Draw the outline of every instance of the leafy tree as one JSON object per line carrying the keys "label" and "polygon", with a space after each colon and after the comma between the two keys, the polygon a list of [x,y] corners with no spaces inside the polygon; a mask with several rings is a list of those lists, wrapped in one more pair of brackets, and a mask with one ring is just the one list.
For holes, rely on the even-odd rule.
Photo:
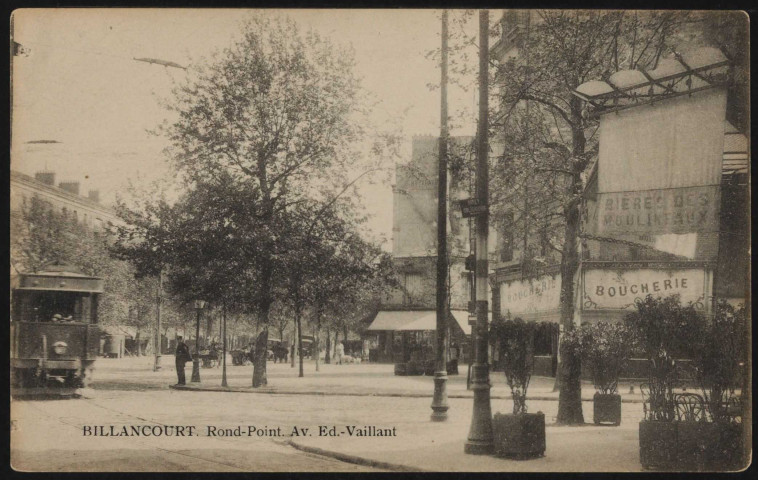
{"label": "leafy tree", "polygon": [[[267,326],[284,250],[282,233],[286,228],[285,212],[287,208],[307,198],[318,198],[321,192],[342,187],[349,166],[358,159],[352,147],[363,135],[360,119],[359,84],[353,72],[354,59],[351,52],[334,46],[327,40],[312,32],[302,33],[291,20],[259,15],[245,22],[240,38],[228,48],[217,53],[207,65],[198,65],[191,69],[186,81],[175,89],[168,108],[177,114],[176,119],[162,130],[171,143],[169,153],[188,186],[222,179],[234,187],[245,186],[248,226],[255,225],[255,229],[244,229],[249,234],[254,231],[255,242],[243,242],[248,250],[245,265],[238,265],[238,269],[255,278],[254,303],[261,322]],[[266,384],[265,352],[261,350],[255,363],[253,381],[255,387]]]}
{"label": "leafy tree", "polygon": [[[370,285],[378,271],[376,262],[381,256],[381,250],[361,237],[359,227],[363,219],[355,214],[355,209],[348,197],[335,197],[327,203],[301,204],[290,210],[290,219],[301,227],[294,229],[290,238],[291,251],[286,264],[287,291],[297,330],[300,370],[299,375],[303,377],[302,332],[302,321],[304,309],[310,307],[314,317],[315,351],[319,350],[321,323],[325,312],[334,310],[338,305],[344,308],[353,307],[352,316],[357,313],[355,299],[372,290]],[[343,329],[347,329],[347,322],[342,322]],[[318,354],[315,365],[318,370]]]}
{"label": "leafy tree", "polygon": [[22,203],[20,214],[12,224],[12,243],[13,263],[22,271],[35,272],[50,264],[63,264],[68,263],[76,258],[75,254],[77,235],[81,230],[62,212],[56,211],[50,203],[43,200],[35,195]]}

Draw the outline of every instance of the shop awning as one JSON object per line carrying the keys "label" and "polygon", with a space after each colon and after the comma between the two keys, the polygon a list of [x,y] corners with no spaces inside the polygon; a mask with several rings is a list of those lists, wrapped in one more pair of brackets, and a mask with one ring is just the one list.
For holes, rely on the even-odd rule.
{"label": "shop awning", "polygon": [[[430,331],[436,329],[436,310],[388,311],[384,310],[379,312],[372,323],[368,328],[369,331]],[[469,312],[465,310],[451,310],[452,316],[466,335],[471,335],[471,327],[468,323]],[[491,311],[488,317],[491,323]]]}

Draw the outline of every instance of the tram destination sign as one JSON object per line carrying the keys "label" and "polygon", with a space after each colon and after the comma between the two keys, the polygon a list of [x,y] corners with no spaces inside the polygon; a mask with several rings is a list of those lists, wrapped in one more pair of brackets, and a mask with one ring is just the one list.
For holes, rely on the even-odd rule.
{"label": "tram destination sign", "polygon": [[476,217],[481,215],[485,215],[489,213],[489,205],[484,203],[480,203],[478,198],[472,198],[470,199],[464,199],[459,202],[462,212],[462,217],[467,218]]}

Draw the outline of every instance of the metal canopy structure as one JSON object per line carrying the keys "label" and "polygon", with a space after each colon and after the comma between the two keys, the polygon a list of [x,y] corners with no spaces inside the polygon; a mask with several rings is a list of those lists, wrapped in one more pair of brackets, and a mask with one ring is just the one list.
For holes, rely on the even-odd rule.
{"label": "metal canopy structure", "polygon": [[580,85],[572,93],[586,102],[591,106],[595,115],[600,115],[641,105],[650,104],[664,99],[690,94],[719,86],[728,85],[730,78],[730,62],[720,49],[709,47],[704,47],[685,54],[677,53],[660,61],[654,70],[621,70],[601,80],[591,80]]}

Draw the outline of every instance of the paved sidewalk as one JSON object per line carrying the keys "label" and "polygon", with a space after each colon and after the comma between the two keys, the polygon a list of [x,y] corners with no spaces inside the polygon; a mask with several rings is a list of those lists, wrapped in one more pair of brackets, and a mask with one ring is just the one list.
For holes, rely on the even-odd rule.
{"label": "paved sidewalk", "polygon": [[[221,388],[221,369],[201,369],[202,383],[171,388],[175,402],[211,401],[226,405],[224,412],[230,425],[250,416],[246,409],[251,405],[280,405],[279,410],[261,406],[270,425],[281,424],[288,434],[274,441],[288,444],[298,449],[369,467],[398,471],[485,471],[508,472],[547,471],[568,472],[609,471],[617,472],[640,471],[638,424],[643,416],[638,384],[634,384],[634,394],[629,394],[629,384],[619,386],[623,400],[621,425],[617,427],[588,425],[578,426],[556,426],[558,392],[552,392],[554,378],[533,377],[526,403],[530,412],[542,411],[547,419],[545,457],[523,461],[464,454],[464,446],[470,427],[473,393],[466,389],[466,374],[451,375],[448,382],[449,416],[447,421],[439,423],[430,421],[433,378],[424,376],[404,377],[394,376],[392,365],[363,364],[359,365],[321,365],[318,373],[311,361],[305,364],[305,377],[298,377],[298,368],[285,364],[268,364],[268,387],[251,389],[252,366],[227,366],[228,388]],[[98,362],[97,380],[93,385],[94,390],[111,390],[116,389],[165,390],[176,381],[176,374],[172,367],[153,373],[150,359],[139,358]],[[492,412],[510,413],[512,407],[509,390],[501,372],[492,372]],[[592,397],[595,391],[590,384],[584,384],[582,389],[584,419],[592,422]],[[360,430],[365,426],[394,430],[396,436],[350,436],[350,430]],[[290,432],[294,426],[309,429],[307,434],[292,436]],[[246,401],[243,397],[250,393],[263,394],[263,398]],[[173,357],[163,356],[164,366],[172,365]],[[334,430],[335,435],[319,435],[321,426],[328,432]],[[197,416],[195,422],[211,422]],[[190,378],[191,364],[187,365],[187,378]],[[223,398],[211,392],[223,392]],[[246,406],[242,411],[233,405]]]}
{"label": "paved sidewalk", "polygon": [[[638,437],[638,423],[642,415],[641,405],[625,405],[621,425],[617,427],[588,425],[580,426],[557,426],[554,422],[558,402],[548,401],[528,402],[531,411],[543,411],[546,415],[546,456],[529,460],[518,460],[499,458],[489,455],[469,455],[464,453],[464,446],[470,426],[472,402],[463,399],[451,400],[448,421],[440,423],[429,421],[431,411],[427,400],[416,400],[417,405],[392,410],[391,416],[384,412],[366,413],[366,425],[374,425],[378,428],[394,428],[397,437],[364,437],[350,436],[346,426],[335,425],[338,436],[320,436],[314,431],[312,436],[292,437],[288,442],[295,448],[367,466],[398,471],[462,471],[523,472],[617,472],[640,471]],[[492,412],[510,410],[510,402],[492,400]],[[584,403],[585,419],[592,421],[592,403]]]}
{"label": "paved sidewalk", "polygon": [[[432,376],[394,376],[394,365],[380,364],[338,365],[320,365],[320,371],[316,372],[314,363],[305,364],[305,377],[298,377],[298,367],[291,368],[289,364],[267,364],[268,386],[252,389],[252,366],[227,367],[227,388],[221,387],[221,373],[219,369],[201,369],[201,383],[187,382],[185,386],[171,385],[173,389],[208,391],[223,391],[243,393],[368,396],[431,398],[434,389]],[[533,377],[528,392],[528,398],[532,400],[558,400],[558,392],[553,391],[554,379],[547,377]],[[447,384],[448,398],[473,398],[473,392],[466,388],[467,372],[463,369],[459,375],[449,375]],[[492,385],[491,394],[492,399],[510,399],[511,395],[502,372],[491,372],[490,379]],[[634,390],[630,394],[630,383],[618,385],[624,403],[642,403],[642,398],[639,392],[639,384],[633,384]],[[588,402],[592,401],[595,391],[590,383],[584,382],[582,386],[582,399]],[[191,368],[188,364],[187,375],[189,380]]]}

